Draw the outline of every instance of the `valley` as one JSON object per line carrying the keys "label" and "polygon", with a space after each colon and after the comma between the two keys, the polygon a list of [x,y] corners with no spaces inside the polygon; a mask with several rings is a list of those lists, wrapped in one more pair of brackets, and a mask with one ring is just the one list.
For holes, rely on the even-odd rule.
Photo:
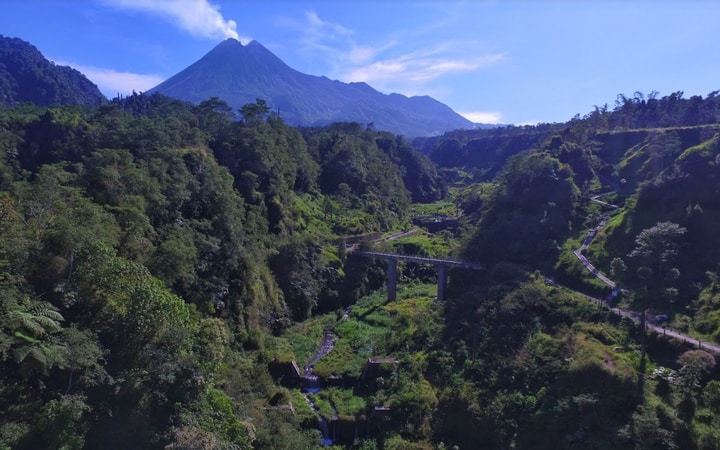
{"label": "valley", "polygon": [[[685,98],[678,93],[618,98],[615,109],[599,108],[563,123],[457,130],[411,139],[364,122],[338,122],[297,127],[258,97],[238,108],[214,96],[191,104],[156,93],[135,93],[106,102],[41,105],[12,100],[0,110],[0,449],[298,449],[323,447],[342,449],[707,449],[720,448],[720,373],[716,360],[720,338],[720,176],[720,96]],[[256,43],[231,51],[264,52]]]}

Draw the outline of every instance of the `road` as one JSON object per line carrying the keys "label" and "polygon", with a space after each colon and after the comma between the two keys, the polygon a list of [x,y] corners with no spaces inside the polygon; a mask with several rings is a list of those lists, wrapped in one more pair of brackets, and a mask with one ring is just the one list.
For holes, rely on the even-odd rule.
{"label": "road", "polygon": [[[590,230],[587,235],[580,248],[573,251],[574,254],[588,270],[599,279],[612,288],[616,288],[617,284],[603,274],[592,265],[582,253],[592,241],[596,234],[606,225],[608,212],[601,216],[601,220],[595,229]],[[720,346],[683,334],[677,331],[668,329],[660,325],[652,323],[651,321],[646,321],[646,327],[660,334],[686,342],[720,355]],[[563,288],[571,291],[608,308],[614,313],[623,317],[627,317],[637,323],[640,322],[640,312],[611,307],[605,300],[592,297],[577,291],[565,287]],[[599,200],[599,198],[610,193],[606,193],[591,197],[591,201],[617,210],[618,206]]]}
{"label": "road", "polygon": [[[719,345],[701,340],[664,327],[660,325],[652,323],[650,320],[646,320],[646,327],[661,335],[673,338],[691,344],[720,355],[720,347]],[[636,323],[640,323],[640,313],[635,311],[628,310],[610,306],[605,300],[589,296],[583,293],[576,291],[564,286],[558,286],[564,289],[581,296],[606,308],[612,312],[622,317],[626,317],[632,320]]]}
{"label": "road", "polygon": [[[573,251],[573,253],[587,269],[589,271],[604,283],[614,289],[617,285],[616,283],[603,274],[596,268],[592,265],[582,253],[589,245],[592,241],[597,233],[606,225],[608,213],[601,214],[601,219],[596,228],[589,230],[580,248]],[[618,206],[599,200],[599,198],[609,194],[608,192],[591,197],[591,201],[595,202],[604,206],[616,209],[619,207]]]}
{"label": "road", "polygon": [[419,227],[413,226],[412,228],[399,232],[389,235],[383,238],[379,239],[373,242],[377,243],[385,241],[389,241],[397,239],[413,234],[417,233],[419,231]]}
{"label": "road", "polygon": [[[420,229],[414,225],[412,228],[383,237],[370,241],[374,244],[390,241],[394,240],[417,233]],[[357,250],[360,244],[356,244],[346,245],[346,251],[353,252]]]}

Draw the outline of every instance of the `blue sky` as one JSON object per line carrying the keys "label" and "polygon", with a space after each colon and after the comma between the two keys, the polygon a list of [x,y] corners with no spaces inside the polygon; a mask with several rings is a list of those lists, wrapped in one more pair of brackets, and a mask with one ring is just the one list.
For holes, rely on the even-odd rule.
{"label": "blue sky", "polygon": [[244,42],[255,39],[296,70],[347,82],[363,80],[381,92],[432,96],[477,123],[512,123],[563,122],[607,103],[611,109],[618,94],[658,91],[661,96],[682,90],[686,96],[705,95],[720,88],[720,60],[718,56],[720,1],[627,0],[443,1],[378,0],[2,0],[0,35],[25,39],[58,64],[71,65],[87,75],[109,97],[134,90],[143,92],[192,64],[228,36]]}

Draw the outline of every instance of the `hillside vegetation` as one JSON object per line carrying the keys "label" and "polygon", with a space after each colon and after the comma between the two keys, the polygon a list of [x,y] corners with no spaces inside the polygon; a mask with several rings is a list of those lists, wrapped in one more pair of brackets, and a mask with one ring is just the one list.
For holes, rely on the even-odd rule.
{"label": "hillside vegetation", "polygon": [[0,104],[7,106],[17,105],[27,102],[42,106],[61,105],[82,105],[90,107],[100,106],[108,101],[96,86],[80,72],[68,66],[59,66],[48,60],[33,46],[29,43],[17,38],[11,38],[0,35]]}
{"label": "hillside vegetation", "polygon": [[[0,110],[0,448],[112,449],[315,448],[320,445],[319,423],[327,424],[336,448],[382,449],[489,448],[720,449],[720,375],[711,349],[667,338],[573,290],[604,298],[643,321],[665,320],[665,325],[705,342],[720,342],[717,163],[720,152],[720,97],[637,95],[564,123],[455,132],[413,143],[420,152],[396,135],[350,122],[310,128],[291,128],[260,99],[236,111],[215,97],[193,106],[158,95],[137,94],[94,109],[22,105]],[[448,301],[436,301],[435,267],[400,262],[398,300],[386,301],[386,262],[353,255],[351,245],[411,254],[482,261],[484,271],[451,270]],[[311,367],[324,389],[303,394],[297,368]],[[614,290],[594,276],[573,252],[582,247],[580,254],[618,284]],[[433,217],[449,226],[433,232],[413,227],[413,216]]]}

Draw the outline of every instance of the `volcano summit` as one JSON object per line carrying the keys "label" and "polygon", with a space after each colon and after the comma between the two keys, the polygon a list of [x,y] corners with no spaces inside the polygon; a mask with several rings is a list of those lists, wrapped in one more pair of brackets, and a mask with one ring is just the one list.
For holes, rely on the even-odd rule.
{"label": "volcano summit", "polygon": [[255,40],[243,46],[239,41],[231,38],[222,42],[199,60],[185,69],[152,89],[147,93],[159,93],[196,104],[215,96],[223,100],[236,110],[259,99],[265,100],[273,112],[278,112],[286,123],[299,126],[318,126],[341,121],[350,121],[366,124],[373,123],[375,128],[411,137],[437,135],[449,130],[473,127],[473,123],[458,114],[446,105],[428,96],[407,97],[399,94],[382,94],[365,83],[345,83],[327,78],[304,74],[293,69]]}

